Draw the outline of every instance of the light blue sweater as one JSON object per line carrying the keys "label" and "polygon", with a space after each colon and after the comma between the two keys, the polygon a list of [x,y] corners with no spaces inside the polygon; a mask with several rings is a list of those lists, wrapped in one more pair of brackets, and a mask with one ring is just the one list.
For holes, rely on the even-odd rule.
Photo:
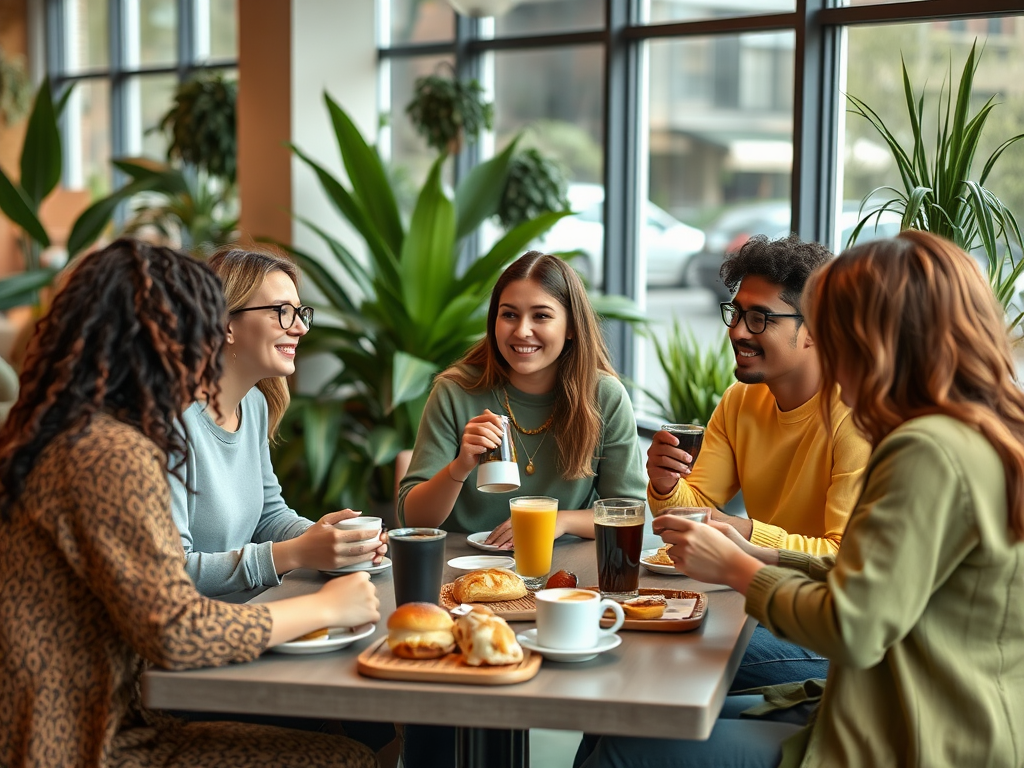
{"label": "light blue sweater", "polygon": [[172,473],[169,477],[172,499],[172,512],[186,556],[186,570],[202,595],[215,596],[262,586],[280,585],[272,557],[272,542],[289,540],[303,533],[313,523],[294,512],[283,500],[280,485],[272,467],[269,453],[267,404],[263,395],[255,386],[241,402],[241,424],[236,432],[228,432],[217,425],[203,403],[194,403],[181,417],[188,435],[188,453],[184,468],[185,486]]}

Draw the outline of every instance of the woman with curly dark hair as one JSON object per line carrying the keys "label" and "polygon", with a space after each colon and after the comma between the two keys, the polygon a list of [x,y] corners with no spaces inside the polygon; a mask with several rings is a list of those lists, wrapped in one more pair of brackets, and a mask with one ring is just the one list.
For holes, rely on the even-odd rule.
{"label": "woman with curly dark hair", "polygon": [[270,759],[276,765],[373,765],[372,753],[347,739],[237,723],[186,723],[146,711],[140,704],[139,675],[147,663],[171,669],[197,668],[251,660],[267,648],[324,626],[378,621],[376,592],[364,575],[332,580],[314,595],[260,605],[230,605],[200,597],[185,572],[183,552],[171,516],[167,478],[168,456],[185,451],[184,439],[174,423],[198,393],[215,396],[221,369],[225,306],[218,279],[206,266],[174,251],[121,239],[74,265],[29,346],[18,400],[0,434],[0,764],[7,766],[247,765]]}

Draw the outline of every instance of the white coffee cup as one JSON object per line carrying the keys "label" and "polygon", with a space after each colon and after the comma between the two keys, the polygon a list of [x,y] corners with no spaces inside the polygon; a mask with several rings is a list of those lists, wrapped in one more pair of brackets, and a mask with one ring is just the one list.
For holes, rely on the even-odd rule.
{"label": "white coffee cup", "polygon": [[[368,516],[360,516],[339,521],[333,526],[341,530],[353,530],[361,532],[360,538],[352,543],[368,543],[374,540],[379,544],[383,521],[380,517]],[[366,569],[372,567],[376,547],[366,554],[367,560],[352,564],[345,567],[355,570]]]}
{"label": "white coffee cup", "polygon": [[[575,588],[542,589],[536,593],[537,629],[537,641],[541,647],[562,650],[588,650],[597,647],[600,638],[616,633],[624,621],[624,613],[620,604],[611,599],[602,599],[598,593]],[[599,626],[606,609],[611,609],[615,615],[614,625],[604,630]]]}
{"label": "white coffee cup", "polygon": [[517,490],[520,486],[520,477],[517,463],[508,461],[489,461],[479,464],[477,472],[477,489],[482,492],[495,493],[505,493]]}

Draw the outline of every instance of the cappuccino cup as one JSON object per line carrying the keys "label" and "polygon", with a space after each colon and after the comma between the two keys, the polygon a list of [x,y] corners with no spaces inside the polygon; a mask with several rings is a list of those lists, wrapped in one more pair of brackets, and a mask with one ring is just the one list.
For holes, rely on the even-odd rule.
{"label": "cappuccino cup", "polygon": [[[382,527],[382,518],[370,516],[360,516],[353,518],[346,519],[333,524],[336,529],[347,531],[353,530],[361,532],[359,538],[351,543],[369,544],[373,539],[379,544]],[[366,553],[366,560],[349,565],[347,569],[358,570],[364,570],[372,567],[375,552],[372,550]]]}
{"label": "cappuccino cup", "polygon": [[[615,633],[621,628],[625,617],[621,605],[613,599],[604,599],[596,592],[572,588],[561,588],[536,591],[537,641],[542,648],[585,651],[597,647],[601,638]],[[599,627],[602,617],[609,608],[615,616],[612,626],[606,629]]]}

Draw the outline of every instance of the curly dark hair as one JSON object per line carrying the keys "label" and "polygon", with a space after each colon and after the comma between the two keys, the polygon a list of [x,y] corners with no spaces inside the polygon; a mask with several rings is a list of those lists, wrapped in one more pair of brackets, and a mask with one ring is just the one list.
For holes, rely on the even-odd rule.
{"label": "curly dark hair", "polygon": [[781,298],[799,313],[801,295],[807,279],[815,269],[833,258],[834,254],[821,244],[802,241],[794,233],[787,237],[771,240],[765,235],[754,235],[738,250],[726,257],[720,270],[722,281],[730,291],[734,292],[744,277],[751,275],[759,276],[782,287]]}
{"label": "curly dark hair", "polygon": [[100,410],[140,430],[161,450],[165,471],[169,455],[186,452],[185,438],[173,424],[198,391],[215,397],[221,372],[220,355],[225,336],[226,312],[220,281],[207,266],[182,253],[130,239],[120,239],[103,249],[87,255],[70,269],[47,315],[40,321],[29,347],[20,381],[20,395],[0,433],[0,519],[7,521],[41,452],[60,434],[82,436],[93,417]]}

